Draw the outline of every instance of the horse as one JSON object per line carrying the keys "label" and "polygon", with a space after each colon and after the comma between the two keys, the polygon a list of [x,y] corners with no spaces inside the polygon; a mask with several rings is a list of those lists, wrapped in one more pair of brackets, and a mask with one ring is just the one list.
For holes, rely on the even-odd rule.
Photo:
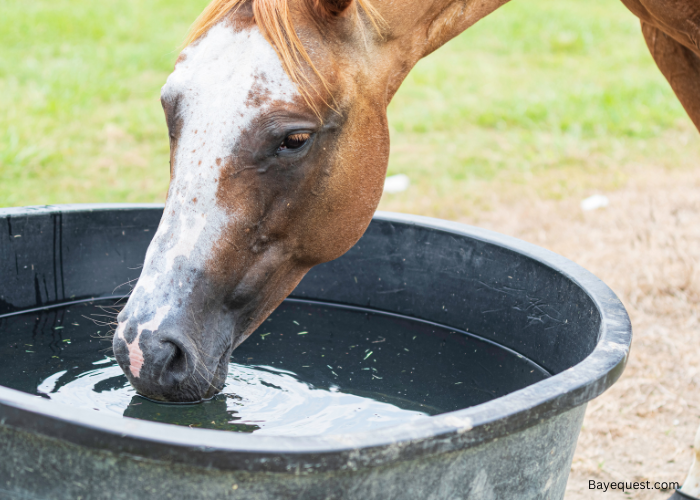
{"label": "horse", "polygon": [[[367,227],[382,195],[389,153],[389,137],[386,111],[389,103],[414,64],[507,2],[503,0],[213,0],[196,20],[171,73],[162,89],[161,97],[170,139],[170,183],[162,219],[146,254],[141,275],[118,319],[113,341],[114,354],[132,386],[143,396],[162,401],[195,402],[212,397],[223,388],[231,353],[279,305],[313,266],[339,257],[355,244]],[[700,4],[692,0],[621,0],[641,20],[641,30],[651,54],[696,127],[700,128]],[[700,494],[700,485],[689,489],[689,494]]]}

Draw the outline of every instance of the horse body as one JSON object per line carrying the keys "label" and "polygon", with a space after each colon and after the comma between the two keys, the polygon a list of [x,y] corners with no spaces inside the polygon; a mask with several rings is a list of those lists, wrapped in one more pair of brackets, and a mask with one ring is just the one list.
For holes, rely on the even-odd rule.
{"label": "horse body", "polygon": [[[365,0],[214,0],[194,29],[195,39],[184,49],[161,94],[171,140],[171,181],[163,217],[145,258],[143,273],[120,316],[114,339],[115,356],[136,389],[146,396],[167,401],[195,401],[213,396],[223,387],[230,353],[276,308],[312,266],[339,257],[364,233],[380,199],[388,160],[389,142],[386,108],[403,80],[418,61],[502,5],[508,0],[375,0],[372,6]],[[622,0],[642,21],[642,30],[653,57],[694,122],[700,129],[700,6],[694,0]],[[686,492],[698,495],[700,486],[693,490],[688,479]]]}

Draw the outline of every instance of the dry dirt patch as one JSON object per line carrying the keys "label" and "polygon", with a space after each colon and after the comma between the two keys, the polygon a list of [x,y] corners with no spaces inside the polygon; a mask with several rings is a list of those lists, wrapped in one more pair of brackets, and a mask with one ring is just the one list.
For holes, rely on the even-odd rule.
{"label": "dry dirt patch", "polygon": [[665,499],[671,493],[662,491],[604,492],[588,491],[588,481],[683,481],[691,461],[693,440],[700,421],[700,171],[646,169],[630,172],[628,182],[620,189],[606,194],[610,201],[609,207],[587,212],[579,208],[580,198],[545,202],[523,192],[517,201],[500,201],[494,210],[461,220],[535,243],[570,258],[603,279],[621,298],[631,317],[634,333],[630,360],[623,376],[607,393],[589,404],[573,463],[566,500],[606,498]]}

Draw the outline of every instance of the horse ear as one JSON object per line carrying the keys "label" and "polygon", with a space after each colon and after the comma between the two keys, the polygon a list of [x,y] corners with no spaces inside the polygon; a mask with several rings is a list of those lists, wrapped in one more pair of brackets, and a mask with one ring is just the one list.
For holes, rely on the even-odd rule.
{"label": "horse ear", "polygon": [[333,18],[339,16],[348,9],[354,0],[311,0],[310,2],[317,13],[327,18]]}

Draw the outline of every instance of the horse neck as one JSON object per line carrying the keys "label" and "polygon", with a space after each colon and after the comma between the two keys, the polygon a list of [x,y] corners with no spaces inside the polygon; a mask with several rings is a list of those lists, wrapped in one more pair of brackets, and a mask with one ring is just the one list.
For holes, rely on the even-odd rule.
{"label": "horse neck", "polygon": [[412,67],[421,59],[434,51],[510,0],[374,0],[373,4],[386,22],[388,27],[382,44],[383,48],[382,53],[385,66],[391,71],[387,76],[388,99],[391,98]]}

